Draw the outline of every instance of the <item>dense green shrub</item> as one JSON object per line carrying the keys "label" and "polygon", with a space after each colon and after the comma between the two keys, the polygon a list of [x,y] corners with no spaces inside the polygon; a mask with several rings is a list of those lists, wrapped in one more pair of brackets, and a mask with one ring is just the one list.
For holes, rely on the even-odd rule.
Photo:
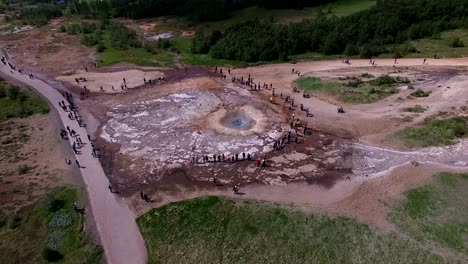
{"label": "dense green shrub", "polygon": [[28,117],[32,115],[35,112],[28,106],[23,104],[20,107],[19,111],[18,109],[18,116],[22,118]]}
{"label": "dense green shrub", "polygon": [[79,24],[71,24],[66,27],[66,31],[68,34],[75,35],[79,33],[81,29]]}
{"label": "dense green shrub", "polygon": [[[432,36],[448,29],[468,26],[468,19],[466,15],[468,8],[465,0],[428,1],[424,0],[395,0],[391,1],[378,1],[376,6],[349,16],[339,18],[320,14],[316,17],[287,25],[279,24],[269,20],[263,21],[255,20],[234,25],[228,28],[216,41],[212,41],[210,34],[198,33],[193,40],[192,51],[199,53],[208,53],[215,58],[248,61],[278,60],[286,58],[290,55],[308,52],[321,52],[327,54],[345,54],[350,57],[358,54],[362,58],[370,58],[379,54],[390,51],[386,48],[389,44],[399,44],[408,40]],[[391,50],[397,59],[409,53],[418,51],[411,44]],[[462,44],[457,41],[454,45]],[[446,14],[451,14],[448,18]]]}
{"label": "dense green shrub", "polygon": [[59,252],[55,250],[51,249],[47,247],[43,249],[42,253],[43,259],[49,262],[56,262],[61,260],[62,258],[63,260],[63,255]]}
{"label": "dense green shrub", "polygon": [[63,208],[65,204],[65,202],[64,200],[55,198],[53,195],[48,195],[44,201],[44,209],[47,214],[56,212]]}
{"label": "dense green shrub", "polygon": [[123,25],[120,23],[112,23],[106,28],[109,30],[110,36],[110,42],[111,46],[117,49],[124,50],[128,49],[130,47],[139,47],[141,46],[139,42],[137,41],[135,32],[127,28]]}
{"label": "dense green shrub", "polygon": [[415,92],[411,93],[411,96],[416,97],[427,97],[429,96],[431,92],[430,91],[428,92],[424,92],[423,90],[419,89],[418,88]]}
{"label": "dense green shrub", "polygon": [[459,37],[456,37],[452,39],[450,43],[450,46],[454,48],[463,47],[465,46],[463,42]]}
{"label": "dense green shrub", "polygon": [[66,27],[64,25],[60,25],[57,29],[58,32],[66,32]]}
{"label": "dense green shrub", "polygon": [[7,96],[7,93],[4,87],[2,86],[0,86],[0,98],[3,98]]}
{"label": "dense green shrub", "polygon": [[83,45],[88,46],[93,46],[98,44],[99,40],[94,37],[95,36],[89,35],[82,35],[80,39],[80,43]]}
{"label": "dense green shrub", "polygon": [[104,51],[105,51],[106,48],[105,45],[101,42],[100,41],[96,47],[96,52],[100,53]]}
{"label": "dense green shrub", "polygon": [[8,95],[9,99],[14,100],[16,100],[17,99],[19,94],[20,94],[20,88],[16,86],[12,85],[8,88]]}
{"label": "dense green shrub", "polygon": [[51,18],[57,17],[62,15],[62,11],[60,7],[55,5],[47,4],[40,4],[33,7],[22,8],[20,12],[20,17],[27,23],[31,25],[37,26],[41,26],[46,24]]}
{"label": "dense green shrub", "polygon": [[371,81],[372,84],[379,86],[385,85],[389,85],[397,83],[397,80],[394,78],[388,75],[384,75],[380,76],[376,79]]}
{"label": "dense green shrub", "polygon": [[11,229],[15,229],[20,226],[22,222],[22,218],[17,216],[13,216],[15,217],[11,217],[8,222],[8,228]]}
{"label": "dense green shrub", "polygon": [[78,0],[70,0],[67,5],[68,11],[72,14],[81,14],[93,17],[101,17],[105,18],[119,16],[123,16],[137,19],[150,17],[163,16],[185,16],[193,22],[210,21],[218,20],[228,18],[231,12],[240,9],[250,6],[257,5],[261,7],[272,9],[292,9],[290,8],[300,9],[307,6],[315,6],[336,1],[338,0],[291,0],[287,1],[281,0],[189,0],[142,0],[138,1],[128,0],[90,0],[86,1]]}

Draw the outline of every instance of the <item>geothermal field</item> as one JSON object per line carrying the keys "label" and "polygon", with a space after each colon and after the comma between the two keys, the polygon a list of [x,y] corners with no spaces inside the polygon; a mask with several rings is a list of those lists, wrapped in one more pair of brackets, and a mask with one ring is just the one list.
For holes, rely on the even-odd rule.
{"label": "geothermal field", "polygon": [[[228,191],[233,186],[285,186],[290,183],[321,186],[325,190],[331,188],[338,182],[359,182],[389,174],[396,168],[431,165],[451,168],[464,167],[468,158],[466,141],[443,147],[428,147],[411,150],[394,140],[394,134],[408,125],[405,119],[422,120],[433,114],[450,110],[447,114],[466,113],[466,91],[462,88],[468,77],[459,70],[444,66],[427,66],[428,70],[413,65],[416,61],[406,60],[407,66],[374,68],[365,66],[363,61],[356,61],[364,65],[343,65],[340,61],[295,64],[284,64],[232,70],[224,77],[217,68],[153,69],[144,68],[124,71],[120,67],[100,75],[82,71],[72,77],[57,77],[69,87],[78,91],[85,85],[91,92],[80,101],[97,139],[101,162],[112,184],[123,196],[130,196],[142,190],[152,194],[156,202],[165,203],[165,193],[177,197],[187,195],[186,190],[210,192]],[[315,92],[311,98],[304,97],[305,91],[293,92],[298,74],[291,74],[291,67],[302,70],[302,76],[317,76],[323,80],[336,81],[361,75],[365,73],[377,77],[385,75],[408,79],[411,84],[431,93],[430,97],[412,98],[407,84],[395,85],[399,92],[380,101],[364,105],[343,104],[326,94]],[[112,82],[122,86],[124,77],[128,83],[142,83],[137,87],[129,87],[117,92],[109,88]],[[401,109],[415,104],[422,105],[428,110],[423,113],[407,114]],[[238,80],[248,80],[250,74],[254,87]],[[82,78],[87,80],[77,85],[73,78]],[[344,105],[345,113],[338,113],[337,109]],[[437,98],[452,98],[442,102]],[[279,201],[289,201],[286,196]]]}

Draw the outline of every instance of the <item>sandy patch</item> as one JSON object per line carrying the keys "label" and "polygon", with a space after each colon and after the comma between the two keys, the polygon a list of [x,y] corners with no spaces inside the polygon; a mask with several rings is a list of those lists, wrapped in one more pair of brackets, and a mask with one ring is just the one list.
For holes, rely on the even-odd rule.
{"label": "sandy patch", "polygon": [[[133,70],[114,72],[87,72],[83,70],[79,70],[72,75],[68,76],[60,76],[55,79],[84,89],[84,85],[90,92],[100,92],[101,85],[104,90],[104,93],[119,93],[123,92],[122,86],[125,85],[129,89],[135,88],[144,85],[144,78],[147,81],[157,79],[165,75],[159,71],[145,71],[133,69]],[[77,78],[83,78],[87,81],[80,81],[78,85],[75,79]],[[123,82],[125,77],[125,83]]]}
{"label": "sandy patch", "polygon": [[193,36],[195,33],[195,31],[182,31],[181,37],[182,35],[182,37],[189,36]]}
{"label": "sandy patch", "polygon": [[140,22],[139,27],[143,29],[143,30],[150,31],[154,30],[154,28],[160,23],[158,22]]}

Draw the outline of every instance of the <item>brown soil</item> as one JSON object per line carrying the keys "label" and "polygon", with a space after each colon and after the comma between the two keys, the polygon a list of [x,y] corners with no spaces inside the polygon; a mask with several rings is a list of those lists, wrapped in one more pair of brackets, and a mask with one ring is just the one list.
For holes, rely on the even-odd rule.
{"label": "brown soil", "polygon": [[157,26],[161,23],[157,22],[150,22],[144,21],[139,23],[139,27],[143,29],[144,30],[149,31],[153,31],[156,27]]}
{"label": "brown soil", "polygon": [[[0,178],[1,182],[0,187],[0,210],[7,215],[13,213],[26,206],[33,204],[45,194],[50,189],[57,186],[61,186],[72,183],[71,168],[66,165],[63,154],[55,128],[52,123],[50,115],[36,115],[22,119],[15,118],[4,122],[0,124]],[[24,174],[18,170],[22,166],[27,166],[28,170]]]}
{"label": "brown soil", "polygon": [[31,30],[13,34],[0,35],[0,41],[10,57],[18,67],[26,72],[31,71],[53,77],[69,72],[73,72],[78,69],[83,69],[85,66],[90,67],[95,60],[95,52],[88,48],[80,45],[80,41],[78,36],[69,35],[66,33],[60,33],[55,31],[57,24],[56,22],[41,28],[35,28]]}

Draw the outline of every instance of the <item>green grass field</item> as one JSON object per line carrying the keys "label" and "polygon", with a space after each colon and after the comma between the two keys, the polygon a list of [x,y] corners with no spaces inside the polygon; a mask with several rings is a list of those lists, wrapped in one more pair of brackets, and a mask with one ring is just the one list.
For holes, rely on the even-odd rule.
{"label": "green grass field", "polygon": [[350,15],[369,8],[375,5],[377,1],[365,0],[343,0],[333,3],[316,7],[309,7],[302,10],[290,9],[266,9],[255,6],[234,12],[231,17],[225,20],[212,22],[200,23],[199,27],[205,30],[223,30],[230,26],[256,18],[267,19],[272,18],[280,23],[285,23],[299,21],[303,19],[316,17],[318,10],[330,15],[343,16]]}
{"label": "green grass field", "polygon": [[206,197],[170,204],[150,211],[137,219],[148,248],[148,263],[346,263],[443,263],[442,258],[423,249],[408,240],[404,240],[392,233],[385,234],[371,229],[366,225],[348,218],[311,214],[270,204],[244,201],[234,201],[216,197]]}
{"label": "green grass field", "polygon": [[[28,88],[23,88],[15,86],[17,88],[10,88],[13,86],[0,79],[0,123],[10,118],[17,117],[27,117],[34,114],[44,114],[49,112],[49,108],[47,102],[43,99],[37,95]],[[15,93],[12,89],[17,91]]]}
{"label": "green grass field", "polygon": [[153,53],[148,51],[144,48],[134,48],[132,47],[126,50],[119,50],[111,47],[109,38],[109,34],[103,33],[103,42],[106,48],[103,52],[99,53],[99,66],[107,66],[118,63],[122,62],[126,62],[133,63],[139,65],[145,66],[168,67],[172,67],[172,57],[170,54],[162,52],[157,53]]}
{"label": "green grass field", "polygon": [[[426,38],[418,40],[409,41],[418,51],[418,53],[412,53],[404,55],[404,57],[413,58],[432,58],[434,54],[440,57],[463,57],[468,55],[468,29],[457,29],[453,30],[442,32],[439,37],[435,38]],[[465,45],[465,47],[459,47],[455,48],[450,46],[451,41],[456,37],[460,38]],[[404,44],[399,46],[406,45]]]}
{"label": "green grass field", "polygon": [[[237,201],[216,197],[207,197],[173,203],[150,211],[137,219],[148,249],[148,263],[388,263],[464,263],[468,256],[468,174],[440,173],[434,176],[431,184],[407,191],[401,204],[391,210],[387,218],[397,226],[396,233],[382,232],[371,229],[366,225],[348,218],[305,213],[296,209],[265,203],[246,201]],[[433,252],[445,252],[443,258]]]}
{"label": "green grass field", "polygon": [[358,78],[356,79],[349,79],[346,83],[332,82],[324,82],[315,77],[304,77],[296,80],[296,84],[302,89],[309,91],[324,91],[334,96],[339,100],[343,102],[359,104],[372,103],[380,100],[392,94],[398,93],[398,89],[396,88],[396,84],[386,85],[380,85],[371,80],[367,81],[364,81]]}
{"label": "green grass field", "polygon": [[207,54],[192,54],[190,50],[192,37],[179,37],[171,39],[171,45],[177,49],[180,53],[180,60],[181,62],[193,65],[210,66],[220,66],[229,65],[237,67],[247,66],[245,62],[229,60],[217,59],[211,57]]}
{"label": "green grass field", "polygon": [[468,117],[454,117],[445,119],[431,118],[427,119],[422,126],[414,128],[407,128],[400,131],[394,135],[400,140],[406,145],[412,147],[440,146],[453,144],[455,139],[468,137]]}
{"label": "green grass field", "polygon": [[77,200],[79,195],[77,189],[65,187],[61,187],[49,192],[43,199],[37,202],[34,206],[23,209],[15,215],[10,216],[0,215],[0,250],[2,256],[0,263],[10,264],[13,263],[48,263],[42,255],[43,251],[46,247],[54,250],[60,253],[63,257],[60,263],[84,263],[91,264],[96,263],[101,263],[101,250],[88,237],[83,231],[83,216],[73,211],[71,207],[72,202]]}
{"label": "green grass field", "polygon": [[406,193],[406,199],[401,206],[392,213],[390,217],[400,230],[420,241],[430,241],[434,243],[464,254],[468,259],[468,174],[461,174],[441,173],[433,176],[433,181],[430,185],[424,186],[411,190]]}

